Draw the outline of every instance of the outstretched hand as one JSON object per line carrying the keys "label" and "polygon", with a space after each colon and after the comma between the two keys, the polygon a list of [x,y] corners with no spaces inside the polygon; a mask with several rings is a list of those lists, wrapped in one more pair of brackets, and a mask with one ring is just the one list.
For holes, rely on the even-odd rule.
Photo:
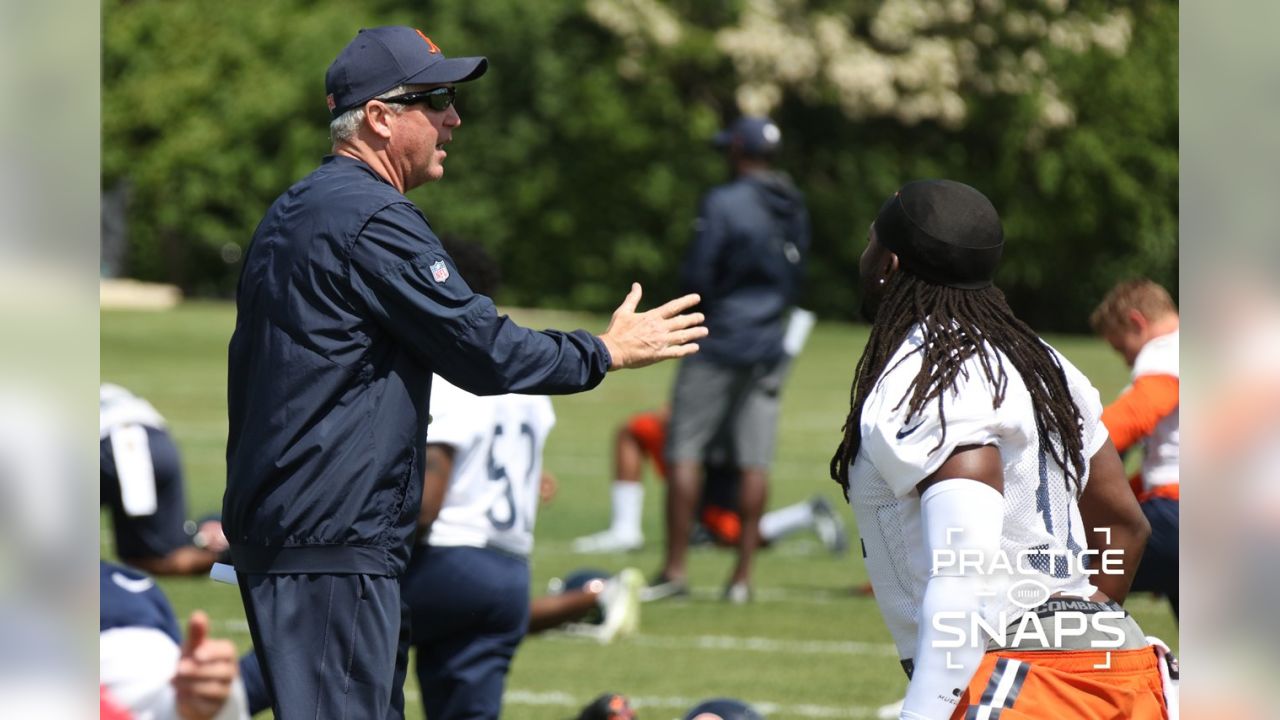
{"label": "outstretched hand", "polygon": [[642,294],[642,287],[637,283],[633,283],[630,291],[622,303],[614,312],[609,326],[600,337],[608,349],[612,359],[611,369],[635,368],[647,366],[663,360],[688,356],[698,352],[699,347],[694,341],[706,336],[708,331],[702,324],[705,318],[702,313],[683,313],[700,302],[700,295],[689,294],[642,313],[636,313]]}

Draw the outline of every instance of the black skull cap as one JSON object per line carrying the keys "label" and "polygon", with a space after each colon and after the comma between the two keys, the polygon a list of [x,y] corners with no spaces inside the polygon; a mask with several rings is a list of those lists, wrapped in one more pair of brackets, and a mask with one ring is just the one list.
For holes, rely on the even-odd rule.
{"label": "black skull cap", "polygon": [[930,283],[971,290],[990,286],[1003,252],[1004,236],[999,215],[987,197],[969,185],[945,179],[927,179],[908,182],[884,203],[874,223],[877,240],[899,257],[900,267]]}

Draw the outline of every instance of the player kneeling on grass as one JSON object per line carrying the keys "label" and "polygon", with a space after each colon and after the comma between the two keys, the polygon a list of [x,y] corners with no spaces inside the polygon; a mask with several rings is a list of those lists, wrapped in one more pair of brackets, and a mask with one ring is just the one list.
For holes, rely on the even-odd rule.
{"label": "player kneeling on grass", "polygon": [[198,575],[207,572],[228,546],[219,521],[211,517],[194,523],[186,519],[185,485],[179,451],[164,419],[151,403],[114,384],[105,383],[100,386],[100,504],[111,511],[116,554],[126,563],[154,575]]}
{"label": "player kneeling on grass", "polygon": [[[100,691],[103,707],[110,707],[111,717],[157,720],[243,720],[270,703],[253,654],[238,660],[233,642],[208,636],[209,617],[201,611],[192,612],[185,638],[168,600],[151,578],[126,568],[100,560]],[[251,688],[246,685],[250,675],[254,675]]]}
{"label": "player kneeling on grass", "polygon": [[[544,443],[555,419],[548,397],[511,395],[484,397],[473,396],[436,377],[432,389],[433,421],[428,445],[424,488],[424,540],[415,553],[402,584],[403,600],[409,609],[423,703],[431,720],[454,718],[498,718],[503,687],[514,652],[525,635],[577,619],[600,607],[610,613],[596,635],[602,642],[635,629],[643,577],[636,569],[562,597],[540,598],[529,606],[529,568]],[[438,513],[432,517],[432,497]]]}
{"label": "player kneeling on grass", "polygon": [[1104,410],[1102,418],[1119,453],[1142,445],[1142,468],[1130,481],[1144,513],[1152,527],[1152,535],[1134,580],[1133,590],[1160,592],[1167,597],[1176,618],[1179,608],[1179,459],[1180,455],[1179,386],[1179,314],[1168,292],[1153,281],[1140,279],[1119,284],[1111,290],[1091,316],[1090,324],[1124,359],[1132,371],[1132,383]]}
{"label": "player kneeling on grass", "polygon": [[1014,718],[1167,718],[1168,712],[1157,652],[1121,606],[1151,530],[1126,482],[1120,460],[1102,421],[1098,390],[1069,362],[1016,317],[992,281],[1005,242],[998,214],[987,198],[970,186],[943,180],[910,182],[886,201],[871,228],[859,268],[864,311],[873,326],[853,381],[850,412],[830,470],[851,501],[863,538],[868,574],[910,682],[900,717],[909,720],[988,717]]}
{"label": "player kneeling on grass", "polygon": [[[572,598],[556,598],[537,604],[536,616],[529,606],[529,563],[537,510],[544,488],[552,486],[542,470],[543,447],[556,419],[549,397],[512,394],[482,397],[463,391],[437,376],[433,378],[431,392],[432,421],[428,429],[422,505],[419,520],[421,541],[402,580],[402,599],[409,613],[423,705],[430,720],[499,717],[506,674],[516,650],[526,632],[580,617],[603,602],[614,614],[607,637],[634,630],[642,577],[637,569],[622,573],[615,585],[583,590]],[[477,247],[449,240],[446,249],[479,293],[492,294],[498,279],[492,260]]]}

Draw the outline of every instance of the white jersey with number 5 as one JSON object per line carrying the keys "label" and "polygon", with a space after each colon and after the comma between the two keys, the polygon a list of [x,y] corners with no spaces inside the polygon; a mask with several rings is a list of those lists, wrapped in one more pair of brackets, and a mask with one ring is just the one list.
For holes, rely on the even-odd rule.
{"label": "white jersey with number 5", "polygon": [[[921,366],[920,353],[907,354],[924,343],[919,325],[909,333],[865,403],[861,418],[862,445],[849,473],[850,499],[862,537],[865,562],[878,604],[903,659],[911,658],[915,651],[924,588],[932,568],[924,543],[917,484],[935,471],[961,445],[994,445],[999,449],[1003,466],[1005,512],[1001,545],[1002,560],[1016,569],[1012,581],[1030,580],[1045,593],[1087,598],[1097,590],[1081,570],[1080,554],[1087,544],[1074,488],[1067,488],[1063,470],[1039,440],[1031,397],[1020,375],[1007,357],[1002,358],[1008,381],[1003,404],[993,409],[994,389],[986,378],[977,358],[971,358],[962,369],[953,391],[945,393],[945,440],[936,400],[926,404],[921,413],[908,417],[904,396]],[[1109,437],[1100,419],[1102,409],[1098,392],[1080,371],[1050,347],[1057,356],[1083,420],[1085,465]],[[995,621],[1002,610],[1010,622],[1021,616],[1022,608],[1008,601],[1007,595],[988,605]]]}
{"label": "white jersey with number 5", "polygon": [[428,444],[444,444],[454,447],[453,470],[442,507],[426,541],[432,546],[488,547],[527,557],[532,549],[545,442],[556,420],[549,397],[510,394],[484,397],[469,394],[436,375],[433,379],[430,406],[432,419],[428,429]]}

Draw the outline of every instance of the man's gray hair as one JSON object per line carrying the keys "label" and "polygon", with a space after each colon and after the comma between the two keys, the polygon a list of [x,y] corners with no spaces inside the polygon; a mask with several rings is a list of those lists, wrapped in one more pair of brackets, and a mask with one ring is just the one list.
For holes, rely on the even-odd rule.
{"label": "man's gray hair", "polygon": [[[331,121],[329,128],[331,143],[335,147],[340,143],[350,140],[356,133],[365,117],[364,105],[362,104],[358,107],[348,110]],[[379,95],[374,99],[383,99],[403,94],[408,91],[408,87],[404,85],[399,85]],[[404,105],[392,104],[393,112],[399,113],[404,111]]]}

